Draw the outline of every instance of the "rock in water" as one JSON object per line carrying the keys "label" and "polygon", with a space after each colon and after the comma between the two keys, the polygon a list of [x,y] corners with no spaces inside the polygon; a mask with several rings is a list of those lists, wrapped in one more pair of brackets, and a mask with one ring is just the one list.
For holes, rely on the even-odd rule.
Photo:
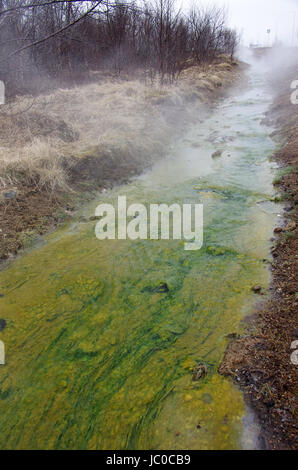
{"label": "rock in water", "polygon": [[164,293],[165,293],[169,292],[169,288],[167,283],[163,283],[159,285],[159,286],[155,288],[155,292]]}
{"label": "rock in water", "polygon": [[295,230],[296,228],[296,223],[297,222],[293,221],[291,222],[285,227],[285,231],[286,231],[290,232]]}
{"label": "rock in water", "polygon": [[168,293],[170,289],[169,288],[168,284],[164,282],[163,282],[156,286],[157,287],[151,286],[145,287],[142,291],[142,292],[159,293]]}
{"label": "rock in water", "polygon": [[212,154],[212,158],[217,158],[221,157],[222,153],[222,152],[223,151],[219,150],[217,151]]}
{"label": "rock in water", "polygon": [[252,291],[255,293],[261,293],[262,289],[263,288],[259,285],[255,285],[257,286],[252,287]]}
{"label": "rock in water", "polygon": [[208,371],[207,365],[205,364],[198,364],[193,370],[193,381],[197,381],[202,378],[203,378],[207,375]]}

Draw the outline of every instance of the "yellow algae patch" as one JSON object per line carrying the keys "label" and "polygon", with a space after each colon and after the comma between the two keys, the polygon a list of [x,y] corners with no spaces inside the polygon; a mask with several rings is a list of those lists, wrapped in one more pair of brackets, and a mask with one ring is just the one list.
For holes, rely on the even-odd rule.
{"label": "yellow algae patch", "polygon": [[[94,251],[95,241],[87,231],[54,239],[46,246],[23,257],[0,276],[1,312],[7,322],[7,327],[1,334],[7,350],[7,365],[0,369],[0,448],[143,448],[228,448],[237,448],[238,424],[244,410],[240,393],[216,372],[227,343],[225,335],[237,329],[242,314],[240,307],[250,294],[250,287],[259,272],[259,262],[244,256],[245,270],[231,250],[204,250],[199,254],[188,254],[176,243],[163,250],[163,245],[149,242],[136,244],[127,242],[124,251],[122,243],[103,243],[100,250]],[[208,374],[202,381],[192,382],[192,370],[198,362],[207,364]],[[153,293],[147,287],[159,285],[162,278],[171,287],[167,293]],[[140,252],[132,271],[130,251],[136,249]],[[196,428],[196,421],[203,422],[202,430]],[[177,441],[173,437],[177,429],[180,435]],[[213,397],[211,402],[204,394]],[[143,263],[146,258],[146,273]]]}
{"label": "yellow algae patch", "polygon": [[236,450],[240,448],[239,440],[244,412],[244,404],[240,390],[236,389],[230,381],[214,373],[210,380],[202,382],[195,390],[190,383],[189,388],[192,393],[185,394],[179,389],[167,399],[161,412],[153,427],[153,447],[159,449],[165,448],[170,449],[224,450],[231,449]]}

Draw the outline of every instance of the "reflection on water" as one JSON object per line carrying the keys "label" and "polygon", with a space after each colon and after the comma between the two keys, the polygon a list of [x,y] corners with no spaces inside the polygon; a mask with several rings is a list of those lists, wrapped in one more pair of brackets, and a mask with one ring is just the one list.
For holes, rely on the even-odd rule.
{"label": "reflection on water", "polygon": [[[217,370],[228,342],[227,335],[241,332],[240,322],[255,300],[250,288],[256,284],[268,285],[269,272],[263,261],[268,255],[268,243],[276,216],[276,206],[268,201],[273,197],[272,169],[268,159],[274,148],[268,129],[259,124],[271,98],[263,91],[262,81],[251,81],[246,93],[225,99],[212,116],[192,129],[171,151],[167,158],[127,186],[112,190],[84,210],[88,216],[99,202],[116,202],[118,194],[127,195],[128,203],[204,203],[204,246],[199,252],[185,252],[183,241],[100,241],[95,238],[93,221],[87,224],[75,223],[47,237],[48,243],[23,256],[0,276],[1,316],[7,320],[7,327],[2,334],[7,353],[7,365],[0,369],[0,447],[7,448],[185,449],[233,449],[255,446],[254,432],[246,428],[243,435],[243,418],[246,414],[242,394],[229,380],[219,375]],[[192,370],[199,362],[206,365],[209,373],[197,381],[192,381]],[[218,150],[222,152],[218,159],[211,156]],[[168,289],[155,289],[163,283]]]}

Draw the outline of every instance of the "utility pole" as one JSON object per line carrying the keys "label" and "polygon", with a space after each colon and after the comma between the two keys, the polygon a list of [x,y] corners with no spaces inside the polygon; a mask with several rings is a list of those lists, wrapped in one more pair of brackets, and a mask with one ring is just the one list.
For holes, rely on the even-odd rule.
{"label": "utility pole", "polygon": [[292,39],[292,47],[296,46],[295,45],[296,31],[296,11],[294,12],[293,23]]}
{"label": "utility pole", "polygon": [[271,29],[267,29],[268,38],[268,42],[267,46],[270,47]]}

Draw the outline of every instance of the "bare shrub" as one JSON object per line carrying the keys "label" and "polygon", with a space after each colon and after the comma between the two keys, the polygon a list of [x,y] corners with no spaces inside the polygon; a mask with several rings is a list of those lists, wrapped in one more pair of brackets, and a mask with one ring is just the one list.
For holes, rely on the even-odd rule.
{"label": "bare shrub", "polygon": [[224,53],[233,56],[238,40],[236,33],[225,26],[225,10],[213,7],[205,9],[199,8],[192,9],[189,14],[184,14],[175,7],[175,0],[154,0],[141,3],[130,0],[103,0],[87,2],[75,0],[64,1],[60,0],[0,0],[0,79],[6,82],[8,94],[20,93],[24,91],[39,92],[64,83],[80,83],[90,79],[93,71],[105,70],[117,74],[137,69],[141,69],[146,77],[153,81],[157,75],[162,83],[175,81],[183,69],[192,61],[199,63],[210,62],[219,54]]}
{"label": "bare shrub", "polygon": [[62,157],[56,151],[53,142],[36,138],[31,143],[26,145],[20,149],[15,151],[14,155],[9,154],[5,156],[0,151],[0,169],[2,176],[1,183],[3,187],[21,183],[35,187],[39,190],[44,189],[51,192],[58,190],[70,190],[67,181],[67,176],[62,163]]}

